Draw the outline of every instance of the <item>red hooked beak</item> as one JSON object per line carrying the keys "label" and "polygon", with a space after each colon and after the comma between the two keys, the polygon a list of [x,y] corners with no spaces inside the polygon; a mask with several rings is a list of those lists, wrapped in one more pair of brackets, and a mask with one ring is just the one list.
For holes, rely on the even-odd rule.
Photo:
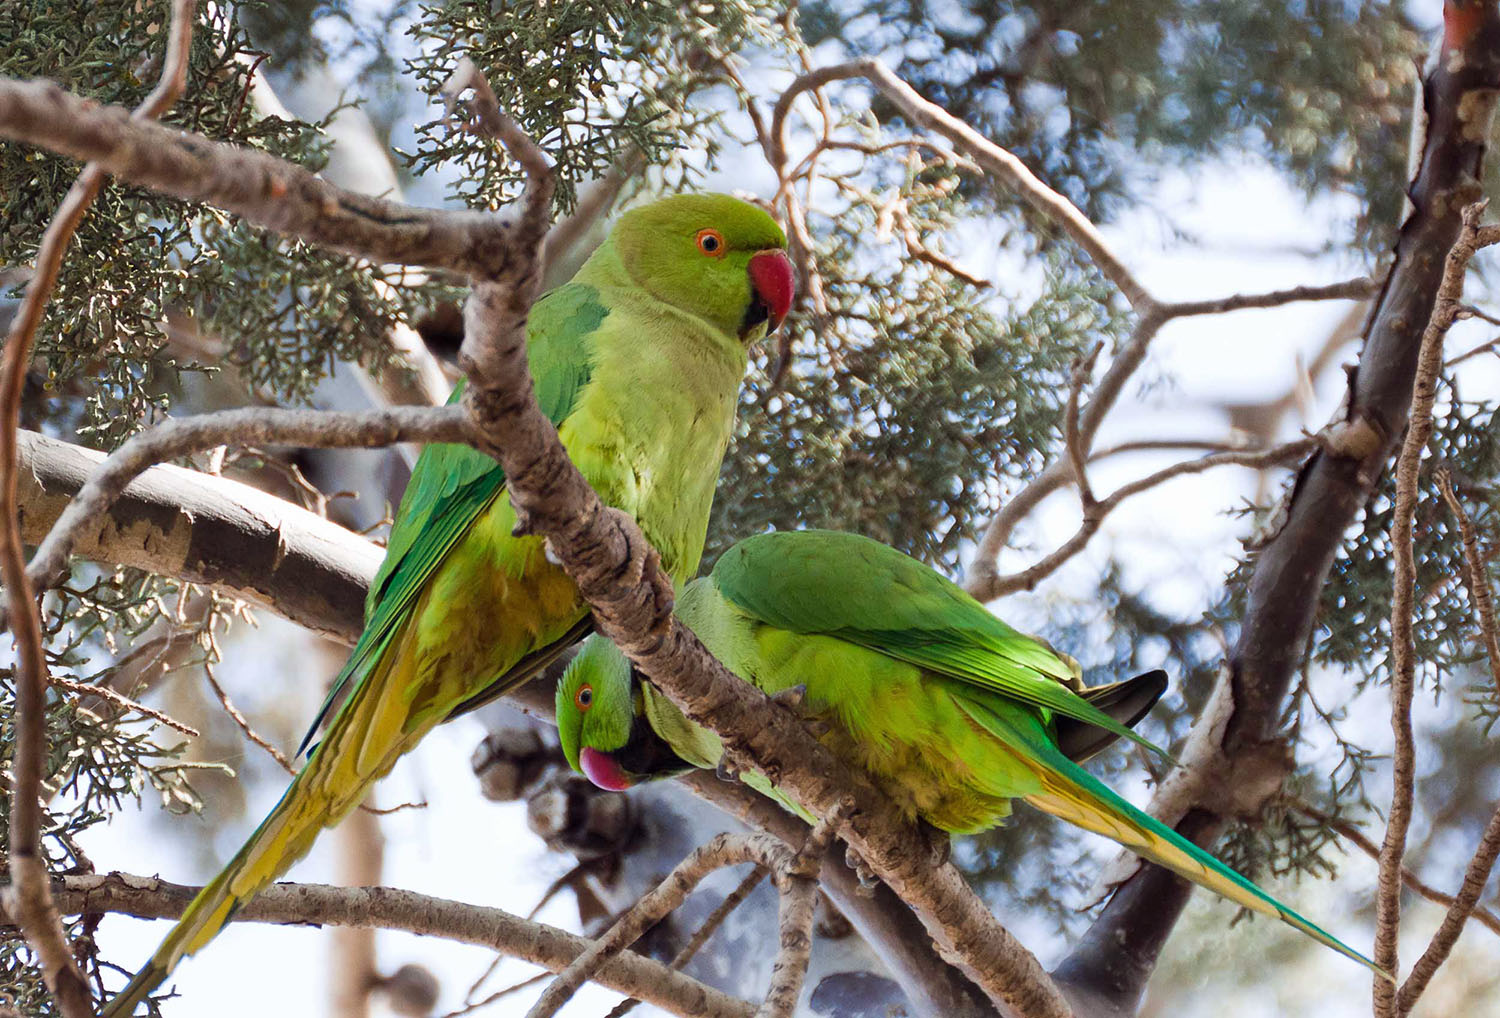
{"label": "red hooked beak", "polygon": [[773,332],[780,326],[790,309],[795,291],[795,276],[790,260],[782,250],[772,249],[758,252],[750,258],[748,268],[755,302],[746,318],[745,331],[761,320],[768,320],[768,332]]}
{"label": "red hooked beak", "polygon": [[612,756],[589,747],[583,747],[580,753],[580,765],[584,773],[596,786],[609,791],[623,791],[631,787],[632,782],[621,766],[616,762]]}

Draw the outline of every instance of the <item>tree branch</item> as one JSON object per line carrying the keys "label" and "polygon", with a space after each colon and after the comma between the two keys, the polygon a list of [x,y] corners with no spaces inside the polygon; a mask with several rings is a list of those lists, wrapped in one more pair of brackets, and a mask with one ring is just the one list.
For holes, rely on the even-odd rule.
{"label": "tree branch", "polygon": [[[19,476],[18,430],[24,384],[37,329],[57,280],[62,260],[74,233],[102,188],[105,177],[102,167],[90,162],[72,184],[39,243],[36,268],[8,334],[0,370],[0,572],[19,661],[15,679],[15,740],[9,822],[9,885],[1,895],[36,955],[46,984],[65,1018],[87,1018],[93,1014],[91,993],[70,948],[51,897],[45,858],[42,848],[42,808],[39,796],[48,752],[45,711],[46,688],[49,683],[38,603],[26,570],[17,507]],[[173,0],[160,80],[130,117],[134,124],[160,116],[182,93],[186,84],[195,5],[191,0]]]}
{"label": "tree branch", "polygon": [[773,165],[785,163],[786,122],[792,103],[802,94],[838,80],[865,78],[894,104],[912,124],[947,138],[957,150],[993,177],[1012,187],[1025,202],[1064,230],[1087,254],[1137,311],[1144,314],[1157,303],[1113,251],[1096,228],[1073,203],[1039,179],[1015,155],[998,146],[936,104],[929,102],[878,59],[866,58],[812,70],[796,78],[780,96],[773,110],[770,132]]}
{"label": "tree branch", "polygon": [[186,200],[211,204],[279,234],[371,260],[452,270],[477,278],[510,277],[524,242],[513,236],[513,226],[488,212],[422,209],[341,189],[308,171],[267,154],[155,124],[131,121],[123,110],[74,96],[50,82],[0,78],[0,136],[94,162],[105,172],[133,184]]}
{"label": "tree branch", "polygon": [[[1344,532],[1366,500],[1407,420],[1422,330],[1430,318],[1442,278],[1442,256],[1459,236],[1461,208],[1479,196],[1490,120],[1500,76],[1500,19],[1491,0],[1447,36],[1446,50],[1423,86],[1428,125],[1420,167],[1409,191],[1414,208],[1400,231],[1394,263],[1376,302],[1358,371],[1351,376],[1348,404],[1299,475],[1279,528],[1257,552],[1240,634],[1221,677],[1224,716],[1200,719],[1194,730],[1206,732],[1205,722],[1222,727],[1200,740],[1201,751],[1181,754],[1185,770],[1210,772],[1242,765],[1267,751],[1291,681],[1310,635],[1319,594]],[[1077,999],[1087,997],[1091,1013],[1132,1014],[1159,953],[1187,900],[1190,885],[1156,867],[1142,867],[1120,888],[1056,974]],[[1168,817],[1185,836],[1209,845],[1223,829],[1222,805],[1201,800],[1184,815]]]}
{"label": "tree branch", "polygon": [[[1303,439],[1266,450],[1256,451],[1230,451],[1214,453],[1192,460],[1181,461],[1124,485],[1102,500],[1093,499],[1091,492],[1084,504],[1083,521],[1074,535],[1058,548],[1031,566],[1016,573],[995,577],[984,585],[984,597],[991,599],[1021,590],[1029,590],[1083,549],[1107,516],[1125,500],[1177,477],[1200,473],[1221,465],[1237,465],[1261,469],[1286,463],[1306,455],[1317,443],[1312,439]],[[1060,460],[1071,477],[1082,473],[1076,465],[1083,457]]]}
{"label": "tree branch", "polygon": [[1478,536],[1472,521],[1454,491],[1450,473],[1445,469],[1439,469],[1435,474],[1441,495],[1458,522],[1465,561],[1464,579],[1485,649],[1495,696],[1500,700],[1500,627],[1497,623],[1493,594],[1488,583],[1484,555],[1479,546]]}
{"label": "tree branch", "polygon": [[[1458,313],[1468,264],[1479,245],[1478,222],[1485,203],[1478,202],[1463,209],[1461,232],[1446,255],[1441,283],[1421,340],[1406,435],[1397,460],[1396,489],[1391,528],[1393,587],[1391,602],[1391,723],[1394,736],[1392,795],[1379,861],[1374,959],[1389,972],[1399,972],[1397,951],[1400,922],[1400,873],[1412,811],[1415,776],[1415,748],[1411,716],[1416,664],[1412,615],[1416,569],[1413,544],[1420,461],[1434,429],[1433,410],[1443,359],[1443,342]],[[1377,1018],[1393,1018],[1398,1012],[1395,986],[1377,979],[1373,990]]]}
{"label": "tree branch", "polygon": [[467,419],[459,408],[396,407],[368,412],[339,412],[255,407],[215,412],[164,422],[137,434],[103,460],[59,516],[27,566],[26,574],[38,587],[47,587],[60,576],[79,536],[100,523],[112,505],[137,476],[161,462],[228,444],[288,444],[313,447],[379,447],[402,441],[433,442],[469,442],[472,438]]}
{"label": "tree branch", "polygon": [[1162,303],[1162,312],[1167,319],[1218,314],[1247,309],[1263,309],[1279,307],[1295,302],[1345,299],[1362,300],[1373,296],[1380,290],[1380,280],[1367,277],[1358,277],[1330,284],[1297,286],[1259,294],[1239,294],[1213,299]]}
{"label": "tree branch", "polygon": [[[253,487],[222,477],[170,465],[152,466],[129,482],[104,512],[89,516],[73,534],[71,553],[95,561],[123,565],[208,586],[270,610],[320,634],[350,644],[362,629],[364,595],[381,559],[381,549],[367,539],[298,506]],[[104,458],[104,454],[24,430],[19,435],[20,462],[18,500],[22,539],[29,545],[39,545]]]}
{"label": "tree branch", "polygon": [[[265,889],[235,913],[235,921],[399,930],[489,948],[555,971],[562,970],[594,943],[589,940],[500,910],[384,887],[335,887],[313,884],[279,883]],[[148,919],[177,919],[199,889],[144,876],[111,873],[57,878],[52,883],[59,906],[66,914],[118,913]],[[626,952],[606,963],[595,976],[600,983],[680,1015],[719,1018],[749,1018],[754,1010],[747,1004],[644,957]],[[8,911],[4,921],[14,921]]]}

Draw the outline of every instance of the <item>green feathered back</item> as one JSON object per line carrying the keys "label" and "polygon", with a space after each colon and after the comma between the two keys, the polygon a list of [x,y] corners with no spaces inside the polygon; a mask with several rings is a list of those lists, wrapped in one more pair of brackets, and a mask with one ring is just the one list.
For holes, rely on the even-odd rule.
{"label": "green feathered back", "polygon": [[1083,699],[1063,684],[1074,676],[1071,666],[1040,641],[1013,630],[955,584],[927,566],[886,545],[860,535],[832,531],[810,530],[757,535],[739,542],[721,557],[711,576],[723,597],[755,620],[795,633],[829,635],[935,672],[1098,727],[1131,740],[1167,759],[1166,753]]}

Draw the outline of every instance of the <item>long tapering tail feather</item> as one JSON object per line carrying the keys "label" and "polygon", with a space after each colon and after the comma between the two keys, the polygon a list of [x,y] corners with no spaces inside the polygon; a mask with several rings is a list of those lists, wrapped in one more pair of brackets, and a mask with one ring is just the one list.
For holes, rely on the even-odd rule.
{"label": "long tapering tail feather", "polygon": [[398,758],[446,715],[444,710],[412,711],[409,655],[401,648],[376,666],[390,671],[358,686],[335,717],[323,740],[270,813],[221,872],[198,893],[148,962],[105,1007],[100,1018],[130,1018],[138,1005],[168,977],[179,961],[210,943],[241,906],[306,855],[322,830],[336,824],[361,801],[371,785],[390,770]]}
{"label": "long tapering tail feather", "polygon": [[167,977],[181,959],[194,953],[217,935],[243,903],[272,882],[309,851],[315,838],[328,821],[301,808],[308,804],[299,790],[311,764],[296,778],[270,814],[223,870],[197,894],[148,962],[104,1008],[101,1018],[127,1018]]}
{"label": "long tapering tail feather", "polygon": [[1041,790],[1024,798],[1034,807],[1121,844],[1142,857],[1255,912],[1275,917],[1394,983],[1393,975],[1282,903],[1206,851],[1138,809],[1066,757],[1047,736],[1036,716],[1015,717],[1012,710],[996,711],[987,704],[966,700],[963,705],[974,719],[1016,751],[1041,781]]}

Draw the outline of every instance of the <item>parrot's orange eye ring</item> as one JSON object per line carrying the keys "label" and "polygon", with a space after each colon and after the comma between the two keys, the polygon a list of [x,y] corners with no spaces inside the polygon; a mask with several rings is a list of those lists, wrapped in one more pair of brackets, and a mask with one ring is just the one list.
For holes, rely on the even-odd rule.
{"label": "parrot's orange eye ring", "polygon": [[592,704],[593,700],[593,693],[591,685],[586,684],[581,686],[576,692],[574,697],[576,706],[582,711],[588,710]]}
{"label": "parrot's orange eye ring", "polygon": [[726,252],[726,246],[723,236],[717,229],[705,228],[696,233],[696,244],[701,253],[709,257],[722,258]]}

